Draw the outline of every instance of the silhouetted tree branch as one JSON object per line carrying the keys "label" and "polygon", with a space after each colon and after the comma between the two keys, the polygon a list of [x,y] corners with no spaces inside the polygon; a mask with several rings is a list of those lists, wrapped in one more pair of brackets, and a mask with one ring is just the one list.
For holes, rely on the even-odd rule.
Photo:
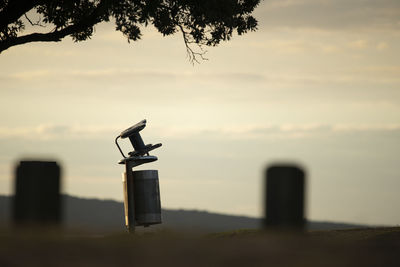
{"label": "silhouetted tree branch", "polygon": [[[159,32],[165,36],[181,31],[190,62],[198,62],[198,58],[205,60],[203,46],[216,46],[222,41],[230,40],[234,30],[240,35],[247,32],[256,30],[257,20],[251,15],[255,7],[259,4],[259,0],[123,0],[35,0],[31,1],[21,0],[0,0],[0,53],[10,47],[33,42],[57,42],[70,35],[74,41],[83,41],[89,39],[93,35],[95,24],[113,19],[116,25],[116,30],[120,31],[130,41],[135,41],[141,38],[141,28],[152,24]],[[22,34],[25,29],[26,20],[33,26],[47,26],[52,29],[46,33],[40,33]],[[27,16],[27,12],[35,12],[40,16],[37,22],[33,23]],[[194,49],[192,45],[197,45],[199,49]]]}

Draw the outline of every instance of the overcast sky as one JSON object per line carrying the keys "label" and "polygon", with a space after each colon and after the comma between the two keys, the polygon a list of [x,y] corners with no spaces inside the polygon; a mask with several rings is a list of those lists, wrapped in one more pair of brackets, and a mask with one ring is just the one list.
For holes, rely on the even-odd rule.
{"label": "overcast sky", "polygon": [[149,121],[142,134],[146,143],[162,142],[164,146],[153,153],[159,157],[159,161],[142,168],[158,168],[163,207],[193,209],[253,216],[262,216],[262,180],[265,167],[273,162],[294,162],[306,167],[308,176],[307,217],[311,219],[361,223],[398,225],[400,221],[398,209],[400,181],[400,2],[396,0],[338,0],[262,1],[256,12],[259,23],[259,31],[240,36],[207,51],[208,60],[193,66],[188,62],[181,35],[165,38],[151,28],[145,29],[142,40],[129,44],[111,23],[99,25],[91,41],[74,43],[68,38],[62,42],[29,44],[11,48],[0,55],[0,194],[13,194],[13,169],[16,161],[24,157],[55,158],[62,163],[64,174],[63,191],[72,195],[122,200],[121,168],[117,163],[121,156],[114,144],[114,138],[124,129],[145,118]]}

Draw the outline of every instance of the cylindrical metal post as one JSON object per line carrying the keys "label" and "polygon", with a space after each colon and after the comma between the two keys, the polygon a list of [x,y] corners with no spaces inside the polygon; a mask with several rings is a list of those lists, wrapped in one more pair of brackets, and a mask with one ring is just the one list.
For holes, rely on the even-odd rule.
{"label": "cylindrical metal post", "polygon": [[127,228],[130,233],[134,232],[136,226],[147,226],[161,223],[161,207],[158,174],[158,170],[145,170],[133,171],[128,161],[126,171],[123,176],[124,196],[125,222]]}
{"label": "cylindrical metal post", "polygon": [[19,224],[41,225],[58,224],[61,222],[62,211],[61,208],[60,183],[60,167],[56,162],[36,161],[21,161],[16,169],[15,189],[15,193],[13,201],[13,217],[14,223]]}
{"label": "cylindrical metal post", "polygon": [[159,185],[158,174],[158,170],[140,170],[133,172],[134,183],[135,185],[134,191],[135,197],[135,218],[138,225],[148,226],[154,224],[161,224],[161,207]]}
{"label": "cylindrical metal post", "polygon": [[130,233],[134,233],[136,224],[135,221],[135,210],[134,189],[135,187],[132,172],[132,165],[130,161],[127,161],[125,165],[126,169],[123,178],[123,185],[124,201],[125,223],[125,224],[127,228]]}
{"label": "cylindrical metal post", "polygon": [[282,228],[301,229],[303,228],[305,223],[304,210],[304,206],[305,174],[301,169],[295,166],[287,165],[270,166],[266,171],[266,183],[265,226]]}

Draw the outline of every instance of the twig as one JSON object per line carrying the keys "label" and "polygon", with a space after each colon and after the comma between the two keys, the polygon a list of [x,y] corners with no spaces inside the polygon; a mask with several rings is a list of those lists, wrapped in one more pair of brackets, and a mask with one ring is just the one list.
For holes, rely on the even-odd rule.
{"label": "twig", "polygon": [[[187,35],[187,33],[184,29],[182,25],[178,25],[182,33],[183,38],[187,53],[187,56],[192,64],[196,63],[200,64],[198,57],[200,57],[202,61],[203,60],[207,60],[209,59],[204,56],[207,52],[208,51],[203,50],[202,45],[198,43],[193,41],[190,41]],[[201,52],[194,51],[191,47],[190,44],[191,44],[193,43],[197,44],[197,45],[201,51]]]}
{"label": "twig", "polygon": [[41,19],[40,17],[36,23],[34,23],[32,22],[26,14],[26,12],[24,15],[25,17],[32,26],[36,26],[45,27],[45,25],[43,25],[40,23]]}

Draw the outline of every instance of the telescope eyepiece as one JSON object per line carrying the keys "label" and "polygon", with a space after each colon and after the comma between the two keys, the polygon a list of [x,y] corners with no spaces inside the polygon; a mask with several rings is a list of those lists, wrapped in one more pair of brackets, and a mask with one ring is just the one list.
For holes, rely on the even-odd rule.
{"label": "telescope eyepiece", "polygon": [[122,132],[121,131],[120,138],[122,138],[123,139],[134,135],[137,134],[146,127],[146,120],[143,120],[138,123],[128,128]]}

